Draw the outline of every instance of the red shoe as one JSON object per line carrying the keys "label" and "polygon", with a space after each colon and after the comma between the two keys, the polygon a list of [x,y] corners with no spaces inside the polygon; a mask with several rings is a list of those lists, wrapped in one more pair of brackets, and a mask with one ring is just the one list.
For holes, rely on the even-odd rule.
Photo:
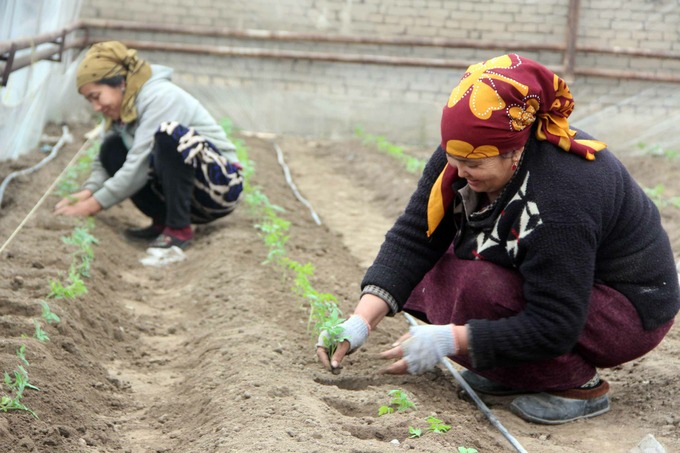
{"label": "red shoe", "polygon": [[185,240],[174,237],[164,233],[157,236],[149,245],[149,247],[154,248],[162,248],[166,249],[175,246],[179,247],[180,249],[184,249],[190,245],[192,239],[187,239]]}

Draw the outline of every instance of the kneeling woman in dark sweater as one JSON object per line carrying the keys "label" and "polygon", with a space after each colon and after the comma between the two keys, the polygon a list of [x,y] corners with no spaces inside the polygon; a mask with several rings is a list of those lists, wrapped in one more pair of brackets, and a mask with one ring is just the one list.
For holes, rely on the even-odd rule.
{"label": "kneeling woman in dark sweater", "polygon": [[501,56],[469,67],[443,109],[441,146],[434,153],[405,211],[388,233],[376,259],[363,278],[362,295],[353,315],[342,324],[345,338],[331,359],[321,345],[317,353],[324,365],[336,368],[346,354],[359,348],[382,318],[404,309],[430,324],[412,328],[384,358],[399,359],[388,368],[389,373],[420,373],[431,369],[446,355],[469,369],[461,374],[476,391],[502,395],[521,394],[512,401],[511,410],[528,421],[552,424],[599,415],[609,410],[608,383],[598,377],[597,368],[612,367],[640,357],[657,346],[669,330],[680,305],[678,278],[668,237],[662,227],[658,210],[605,144],[570,128],[567,120],[575,104],[566,83],[542,65],[514,54]]}

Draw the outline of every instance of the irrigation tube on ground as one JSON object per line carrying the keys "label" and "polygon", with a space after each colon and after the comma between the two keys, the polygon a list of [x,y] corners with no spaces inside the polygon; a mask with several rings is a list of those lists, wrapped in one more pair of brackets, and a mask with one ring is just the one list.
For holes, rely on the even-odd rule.
{"label": "irrigation tube on ground", "polygon": [[0,208],[1,208],[5,190],[10,181],[17,177],[35,172],[41,168],[50,161],[54,159],[61,148],[66,142],[71,142],[73,139],[67,126],[62,126],[62,135],[58,141],[53,147],[49,155],[42,159],[39,163],[32,167],[10,173],[2,182],[0,185]]}
{"label": "irrigation tube on ground", "polygon": [[[503,435],[513,446],[519,453],[528,453],[521,445],[507,430],[493,414],[490,410],[469,385],[462,377],[458,371],[453,367],[447,358],[442,358],[441,362],[450,372],[465,391],[473,400],[481,411],[487,418]],[[417,323],[414,317],[405,312],[402,312],[411,326],[416,326]]]}
{"label": "irrigation tube on ground", "polygon": [[276,151],[278,163],[282,167],[286,181],[291,188],[294,194],[299,201],[308,208],[310,212],[312,217],[317,225],[321,225],[321,221],[311,205],[300,193],[292,180],[289,169],[284,159],[282,150],[276,142],[273,142],[273,145]]}

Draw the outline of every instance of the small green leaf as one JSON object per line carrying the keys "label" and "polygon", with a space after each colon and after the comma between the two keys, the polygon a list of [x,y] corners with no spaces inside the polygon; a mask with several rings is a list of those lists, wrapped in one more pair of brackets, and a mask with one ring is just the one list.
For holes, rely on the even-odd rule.
{"label": "small green leaf", "polygon": [[421,428],[417,428],[410,426],[409,427],[409,438],[420,438],[422,435],[422,430]]}
{"label": "small green leaf", "polygon": [[386,414],[390,414],[394,412],[394,409],[388,406],[382,406],[379,408],[378,415],[381,416]]}

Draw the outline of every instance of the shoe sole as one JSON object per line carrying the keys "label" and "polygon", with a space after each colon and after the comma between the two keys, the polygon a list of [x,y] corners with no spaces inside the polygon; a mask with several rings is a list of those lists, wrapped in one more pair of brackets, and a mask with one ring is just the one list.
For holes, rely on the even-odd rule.
{"label": "shoe sole", "polygon": [[522,412],[521,414],[513,410],[513,406],[511,406],[511,411],[524,420],[539,424],[552,425],[557,425],[572,422],[578,420],[590,418],[604,414],[610,411],[610,407],[608,407],[599,411],[585,415],[563,420],[546,420],[535,417]]}
{"label": "shoe sole", "polygon": [[607,413],[612,407],[607,399],[606,406],[598,410],[583,415],[579,415],[566,419],[544,419],[528,413],[521,409],[514,401],[510,405],[511,412],[526,421],[527,421],[539,424],[552,425],[557,425],[572,422],[578,420],[590,418]]}

